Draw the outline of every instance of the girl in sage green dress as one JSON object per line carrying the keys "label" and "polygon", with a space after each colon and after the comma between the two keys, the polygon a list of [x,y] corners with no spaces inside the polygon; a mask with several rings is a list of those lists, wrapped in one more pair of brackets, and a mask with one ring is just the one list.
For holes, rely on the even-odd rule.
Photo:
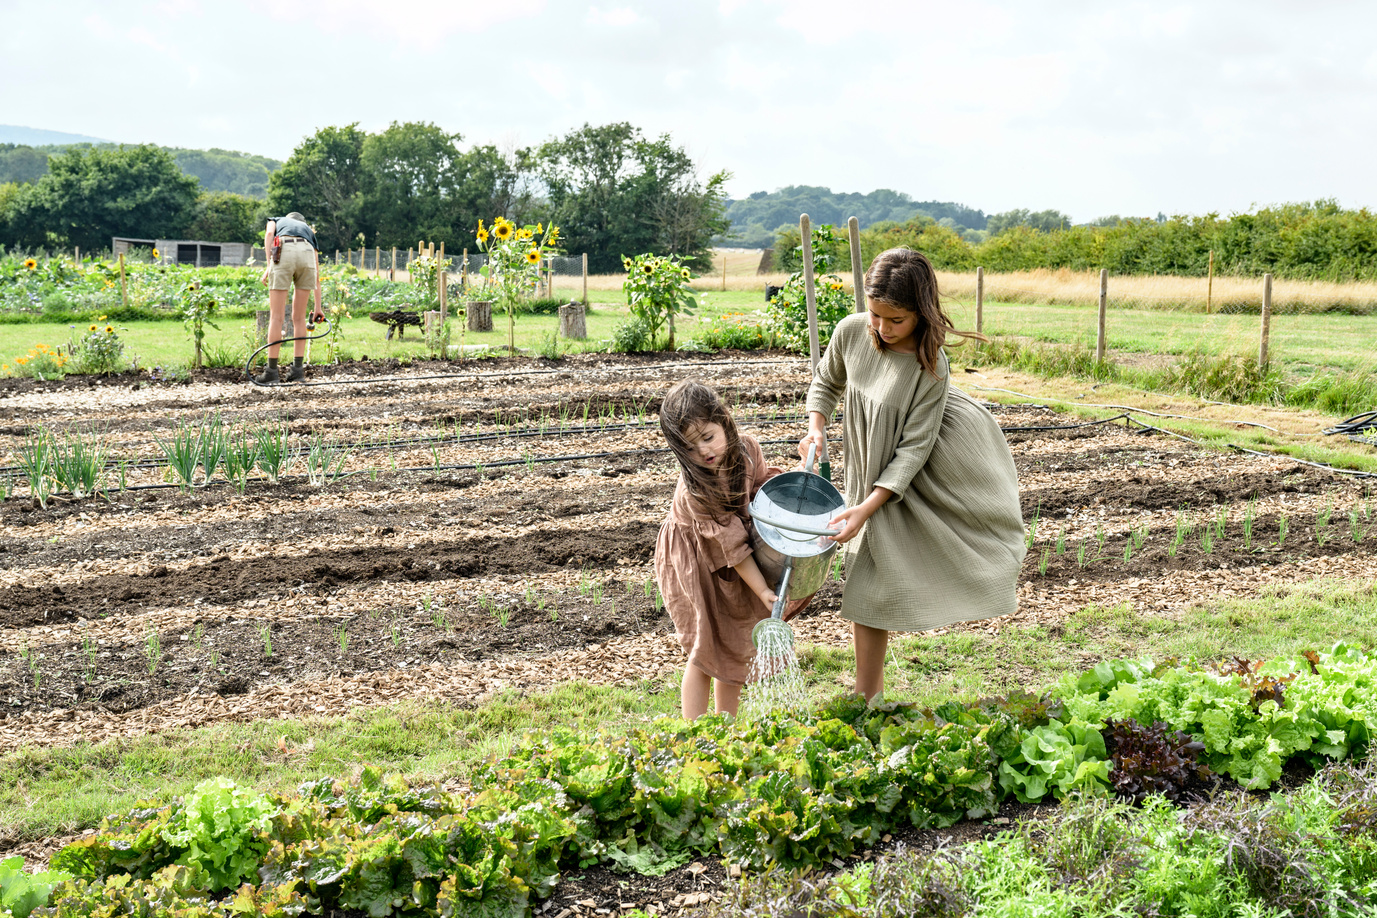
{"label": "girl in sage green dress", "polygon": [[849,316],[838,324],[808,394],[809,432],[798,445],[802,456],[811,442],[821,448],[827,423],[840,400],[843,404],[846,509],[830,523],[846,553],[846,579],[841,612],[853,625],[857,693],[869,698],[883,692],[883,663],[890,631],[921,631],[1015,612],[1018,575],[1026,549],[1016,472],[1007,441],[991,414],[949,382],[949,365],[942,348],[948,335],[984,338],[955,328],[942,309],[933,267],[924,255],[907,249],[890,249],[875,258],[865,276],[868,313]]}

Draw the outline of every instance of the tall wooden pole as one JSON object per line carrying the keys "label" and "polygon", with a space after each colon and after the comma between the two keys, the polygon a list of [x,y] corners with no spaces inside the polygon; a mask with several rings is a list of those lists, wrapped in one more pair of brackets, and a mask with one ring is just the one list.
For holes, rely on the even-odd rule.
{"label": "tall wooden pole", "polygon": [[588,304],[588,257],[586,252],[582,254],[582,303],[586,308]]}
{"label": "tall wooden pole", "polygon": [[394,245],[391,249],[389,265],[389,280],[395,282],[396,278],[396,272],[395,272],[397,256],[397,249]]}
{"label": "tall wooden pole", "polygon": [[857,217],[853,216],[848,219],[848,230],[853,278],[853,289],[857,313],[865,313],[867,308],[864,287],[863,267],[860,246],[859,225]]}
{"label": "tall wooden pole", "polygon": [[461,288],[467,296],[468,285],[467,276],[468,249],[463,248],[461,258]]}
{"label": "tall wooden pole", "polygon": [[[800,218],[805,301],[809,332],[810,359],[812,374],[815,378],[820,358],[820,348],[814,274],[810,217],[803,213]],[[819,460],[819,473],[830,480],[830,461],[824,432],[824,441]]]}
{"label": "tall wooden pole", "polygon": [[983,267],[979,265],[976,270],[976,333],[983,333],[983,286],[984,282]]}
{"label": "tall wooden pole", "polygon": [[448,272],[442,269],[439,273],[439,279],[438,298],[440,317],[442,323],[447,320],[447,282]]}
{"label": "tall wooden pole", "polygon": [[120,280],[120,286],[122,306],[127,307],[128,303],[127,298],[126,278],[125,269],[125,254],[121,252],[118,259],[118,264]]}
{"label": "tall wooden pole", "polygon": [[1272,286],[1273,276],[1270,272],[1264,275],[1259,354],[1258,362],[1260,370],[1265,371],[1268,365],[1269,354],[1268,356],[1271,313],[1272,307]]}
{"label": "tall wooden pole", "polygon": [[1100,273],[1100,287],[1098,307],[1098,322],[1096,352],[1096,359],[1097,363],[1103,362],[1105,358],[1106,346],[1106,321],[1107,299],[1107,269],[1102,269]]}
{"label": "tall wooden pole", "polygon": [[1209,253],[1207,293],[1207,314],[1212,314],[1212,286],[1213,274],[1214,254],[1212,248]]}
{"label": "tall wooden pole", "polygon": [[727,287],[727,255],[724,250],[722,258],[722,285],[721,287],[722,291],[726,291]]}

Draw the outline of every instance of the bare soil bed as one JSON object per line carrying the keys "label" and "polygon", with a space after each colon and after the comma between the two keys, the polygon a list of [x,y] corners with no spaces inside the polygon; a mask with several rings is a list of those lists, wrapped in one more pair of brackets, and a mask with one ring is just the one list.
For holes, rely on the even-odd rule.
{"label": "bare soil bed", "polygon": [[[636,358],[586,355],[554,364],[526,361],[315,368],[304,386],[258,389],[221,370],[169,385],[132,377],[3,383],[0,462],[14,478],[18,454],[32,430],[97,430],[112,443],[128,488],[85,500],[59,496],[40,508],[22,483],[0,505],[0,751],[101,740],[228,720],[328,715],[409,698],[476,704],[504,689],[538,690],[568,679],[630,684],[672,678],[683,658],[651,583],[653,548],[677,476],[654,421],[659,399],[675,380],[697,375],[734,403],[739,422],[781,466],[792,461],[808,379],[806,362],[782,355]],[[1140,613],[1168,616],[1207,597],[1254,595],[1268,584],[1302,581],[1318,575],[1377,576],[1372,482],[1275,459],[1216,453],[1119,424],[1089,425],[1045,408],[990,406],[1011,444],[1020,476],[1025,521],[1036,529],[1020,582],[1020,610],[1010,618],[960,627],[998,629],[1015,620],[1050,623],[1090,603],[1127,604]],[[344,477],[319,487],[306,482],[303,458],[276,483],[251,478],[242,495],[221,477],[186,491],[172,483],[157,441],[211,411],[232,428],[284,423],[296,445],[318,438],[351,446]],[[688,894],[712,889],[720,864],[655,880],[586,874],[563,885],[555,915],[642,901],[689,908]],[[850,632],[837,613],[842,581],[832,581],[794,627],[800,642],[845,646]]]}

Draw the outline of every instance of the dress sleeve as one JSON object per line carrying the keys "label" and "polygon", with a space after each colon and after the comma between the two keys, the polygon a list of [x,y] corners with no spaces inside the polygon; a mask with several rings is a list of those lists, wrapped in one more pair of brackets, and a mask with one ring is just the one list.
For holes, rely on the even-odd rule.
{"label": "dress sleeve", "polygon": [[698,554],[708,570],[715,572],[729,570],[749,557],[753,551],[745,523],[739,516],[733,514],[720,520],[713,517],[701,503],[687,492],[681,481],[676,489],[674,513],[682,521],[688,523],[694,533]]}
{"label": "dress sleeve", "polygon": [[829,423],[845,390],[847,378],[845,351],[853,345],[855,336],[851,327],[855,322],[844,319],[837,327],[818,365],[817,372],[810,386],[806,403],[806,412],[820,412]]}
{"label": "dress sleeve", "polygon": [[901,500],[914,478],[927,462],[940,431],[948,392],[949,370],[944,354],[938,367],[942,374],[937,379],[925,371],[921,373],[919,386],[905,420],[893,457],[881,472],[874,484],[894,493],[893,502]]}

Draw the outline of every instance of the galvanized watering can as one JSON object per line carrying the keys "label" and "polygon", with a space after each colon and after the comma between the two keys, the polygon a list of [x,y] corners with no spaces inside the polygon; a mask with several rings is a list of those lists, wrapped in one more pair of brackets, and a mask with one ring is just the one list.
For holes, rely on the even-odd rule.
{"label": "galvanized watering can", "polygon": [[828,480],[809,471],[813,464],[814,452],[812,446],[803,469],[780,474],[765,482],[749,505],[756,535],[754,557],[767,583],[779,584],[777,610],[787,603],[813,596],[825,582],[838,545],[830,539],[840,531],[827,529],[827,523],[846,506],[844,498]]}

